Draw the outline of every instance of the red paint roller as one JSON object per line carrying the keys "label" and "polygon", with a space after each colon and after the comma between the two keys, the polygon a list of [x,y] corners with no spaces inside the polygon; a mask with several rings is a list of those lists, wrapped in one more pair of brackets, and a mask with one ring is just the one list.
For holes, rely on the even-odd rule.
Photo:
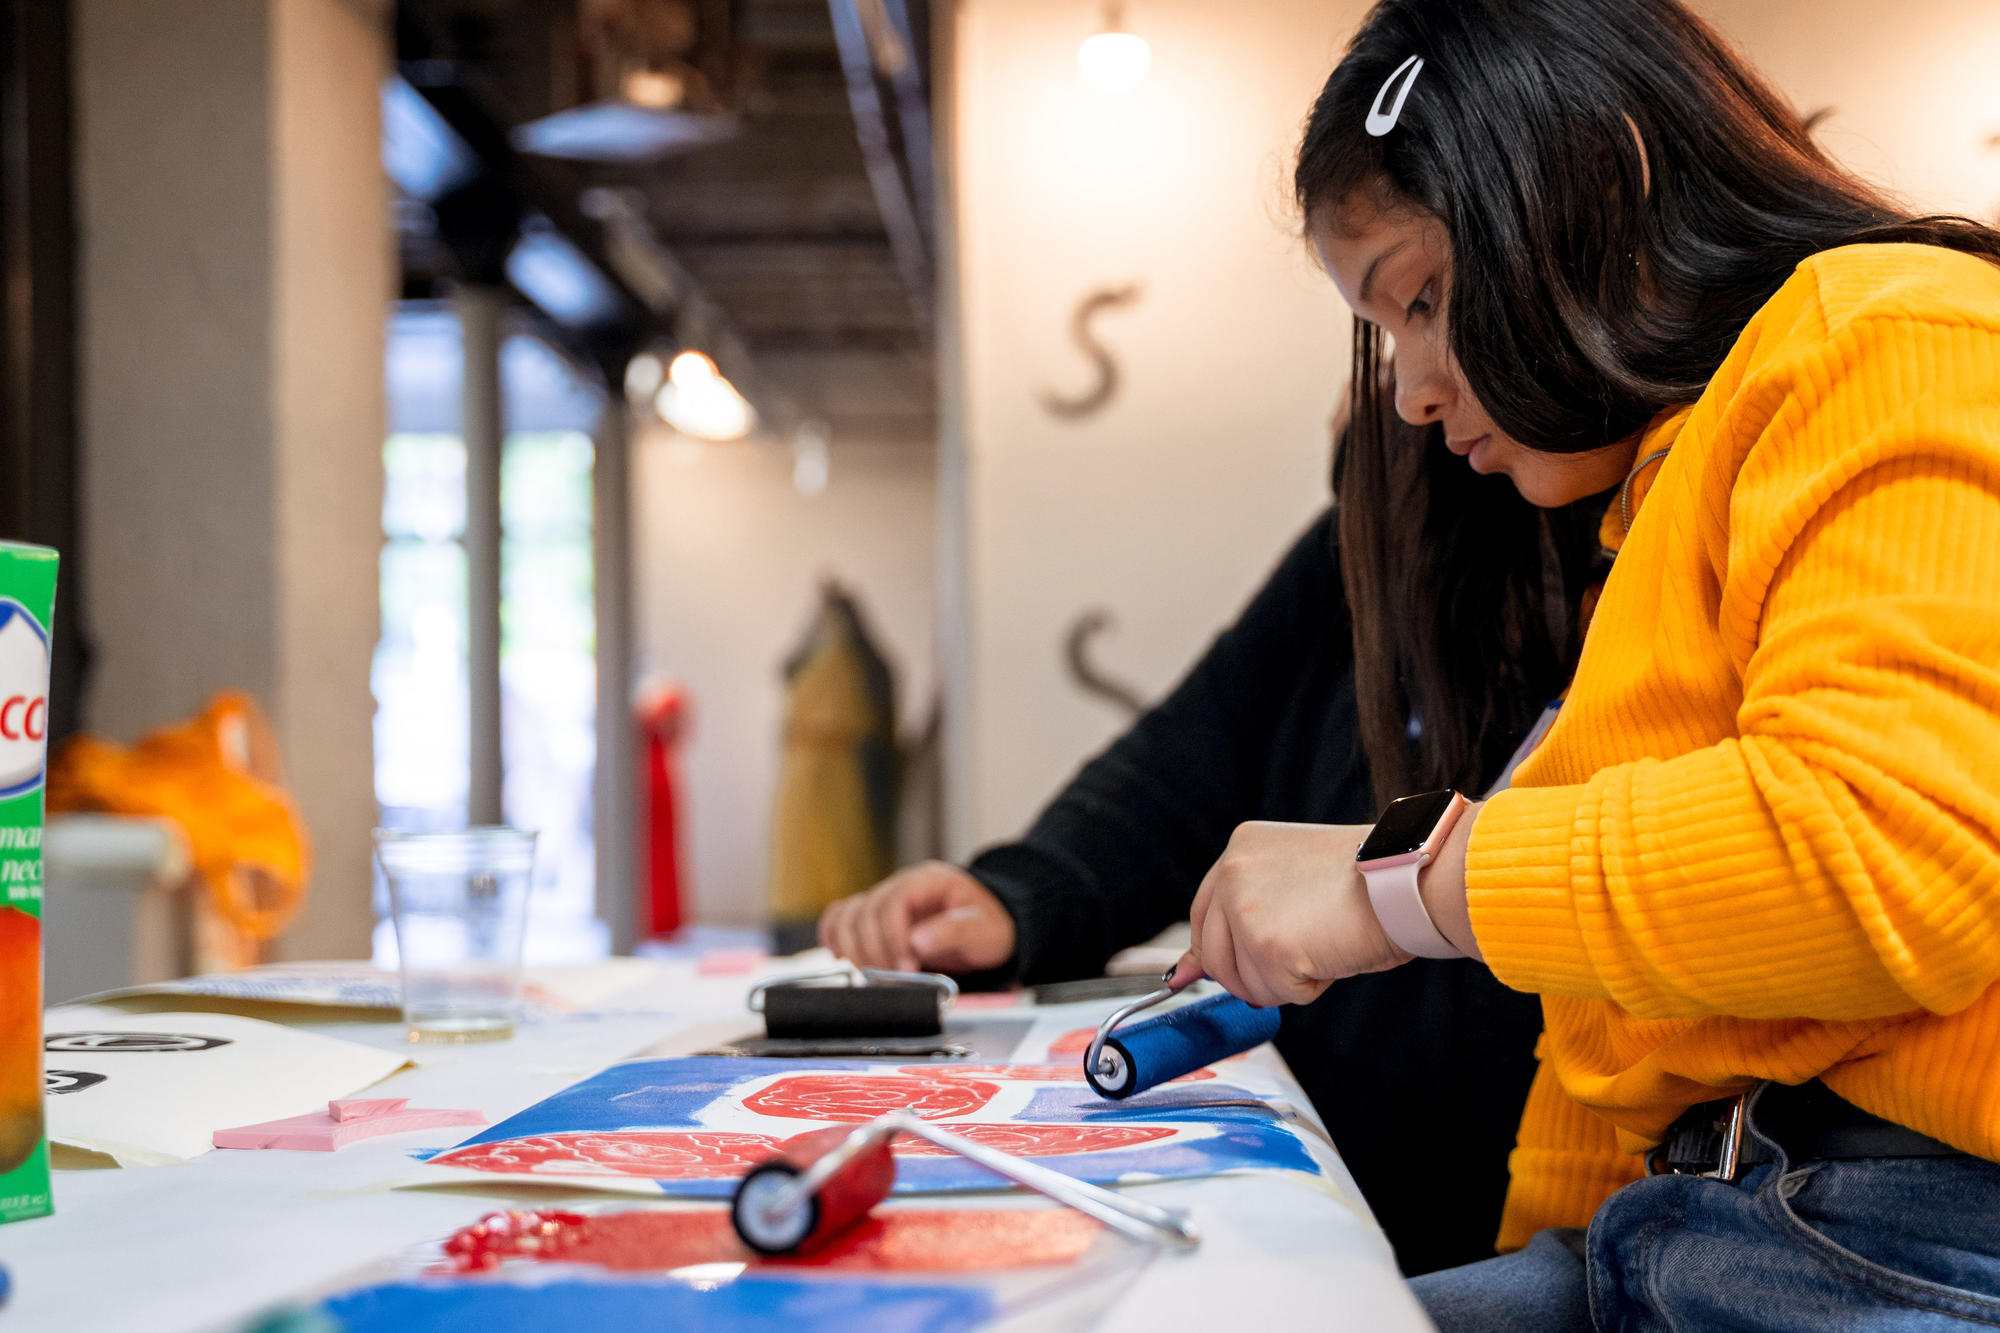
{"label": "red paint roller", "polygon": [[906,1111],[898,1110],[855,1128],[838,1127],[803,1136],[746,1175],[731,1201],[732,1224],[745,1245],[768,1256],[810,1252],[861,1220],[892,1189],[896,1172],[890,1144],[899,1133],[917,1137],[958,1154],[999,1175],[1089,1215],[1122,1234],[1147,1243],[1186,1249],[1198,1245],[1199,1235],[1183,1214],[1130,1199],[948,1132]]}
{"label": "red paint roller", "polygon": [[[768,1256],[810,1252],[865,1217],[876,1204],[888,1196],[896,1175],[889,1134],[863,1141],[864,1132],[841,1126],[797,1137],[776,1157],[751,1170],[739,1186],[732,1205],[732,1221],[740,1238],[751,1248]],[[832,1165],[814,1193],[799,1191],[796,1183],[817,1164],[832,1159]],[[850,1139],[862,1140],[836,1159]]]}

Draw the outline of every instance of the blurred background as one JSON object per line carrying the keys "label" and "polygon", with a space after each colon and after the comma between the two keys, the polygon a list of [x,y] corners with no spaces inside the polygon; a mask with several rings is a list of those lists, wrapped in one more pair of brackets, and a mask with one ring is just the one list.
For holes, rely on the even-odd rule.
{"label": "blurred background", "polygon": [[[922,855],[960,856],[1019,830],[1068,772],[1171,684],[1326,499],[1327,425],[1345,378],[1347,314],[1299,241],[1285,188],[1297,127],[1365,6],[1352,0],[3,0],[0,54],[0,502],[4,536],[55,544],[65,559],[53,672],[54,740],[85,731],[125,744],[241,689],[268,718],[268,754],[242,762],[293,802],[314,847],[310,891],[298,913],[234,958],[386,957],[368,831],[507,820],[543,831],[530,959],[567,962],[665,939],[795,943],[824,898]],[[1831,150],[1924,208],[2000,213],[2000,6],[1963,0],[1704,0],[1699,6],[1808,112]],[[136,936],[93,936],[92,977],[181,970],[206,961],[173,847],[93,825],[50,843],[51,919],[67,884],[132,883],[149,903]]]}

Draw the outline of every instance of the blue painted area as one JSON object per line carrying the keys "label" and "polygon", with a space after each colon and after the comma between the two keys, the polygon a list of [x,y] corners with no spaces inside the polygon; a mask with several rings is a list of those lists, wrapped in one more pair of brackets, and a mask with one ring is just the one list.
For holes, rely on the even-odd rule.
{"label": "blue painted area", "polygon": [[[1042,1087],[1014,1121],[1046,1124],[1198,1124],[1218,1127],[1217,1135],[1111,1151],[1036,1157],[1038,1163],[1077,1179],[1106,1184],[1133,1175],[1191,1179],[1239,1169],[1289,1170],[1318,1175],[1322,1171],[1299,1138],[1263,1103],[1241,1088],[1216,1082],[1165,1086],[1120,1102],[1105,1102],[1083,1084]],[[852,1063],[803,1060],[692,1058],[630,1062],[614,1066],[466,1139],[461,1146],[548,1134],[702,1128],[699,1112],[758,1079],[807,1072],[858,1073],[866,1068]],[[964,1158],[901,1158],[895,1188],[897,1194],[985,1190],[1002,1186],[998,1177]],[[683,1197],[730,1197],[736,1178],[657,1180],[662,1192]]]}
{"label": "blue painted area", "polygon": [[631,1129],[684,1129],[701,1127],[699,1112],[754,1080],[772,1075],[811,1072],[852,1074],[866,1072],[866,1066],[840,1062],[712,1057],[634,1061],[616,1065],[578,1083],[465,1140],[463,1146],[552,1133]]}
{"label": "blue painted area", "polygon": [[995,1316],[993,1297],[980,1288],[864,1281],[745,1278],[715,1286],[653,1281],[562,1281],[530,1286],[488,1281],[400,1282],[362,1289],[330,1299],[321,1307],[347,1333],[420,1333],[424,1330],[487,1333],[541,1333],[570,1328],[697,1329],[705,1333],[766,1330],[786,1324],[818,1333],[950,1333],[979,1326]]}

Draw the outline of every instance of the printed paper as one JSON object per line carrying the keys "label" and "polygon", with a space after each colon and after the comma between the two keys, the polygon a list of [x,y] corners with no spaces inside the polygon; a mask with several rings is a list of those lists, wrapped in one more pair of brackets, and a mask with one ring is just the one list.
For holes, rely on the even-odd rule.
{"label": "printed paper", "polygon": [[[1322,1173],[1309,1138],[1264,1098],[1209,1071],[1117,1103],[1097,1098],[1070,1063],[1030,1065],[872,1064],[824,1061],[695,1058],[631,1061],[614,1066],[433,1157],[414,1184],[504,1176],[639,1193],[726,1197],[745,1172],[803,1134],[904,1109],[962,1136],[1039,1162],[1072,1177],[1100,1183],[1202,1177],[1241,1169]],[[1005,1187],[992,1172],[922,1140],[898,1139],[897,1193],[951,1192]]]}
{"label": "printed paper", "polygon": [[234,1015],[207,1013],[129,1013],[103,1006],[63,1006],[48,1011],[44,1019],[48,1132],[50,1141],[108,1155],[124,1167],[182,1162],[209,1150],[215,1130],[312,1112],[374,1084],[408,1063],[401,1054]]}

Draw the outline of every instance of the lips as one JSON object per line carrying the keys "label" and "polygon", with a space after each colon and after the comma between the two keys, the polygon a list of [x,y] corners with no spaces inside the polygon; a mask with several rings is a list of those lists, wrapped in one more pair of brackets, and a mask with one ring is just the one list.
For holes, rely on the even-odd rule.
{"label": "lips", "polygon": [[1484,446],[1490,445],[1491,435],[1487,434],[1459,440],[1446,439],[1447,448],[1456,455],[1467,458],[1469,464],[1475,472],[1484,472],[1488,470],[1484,465]]}

